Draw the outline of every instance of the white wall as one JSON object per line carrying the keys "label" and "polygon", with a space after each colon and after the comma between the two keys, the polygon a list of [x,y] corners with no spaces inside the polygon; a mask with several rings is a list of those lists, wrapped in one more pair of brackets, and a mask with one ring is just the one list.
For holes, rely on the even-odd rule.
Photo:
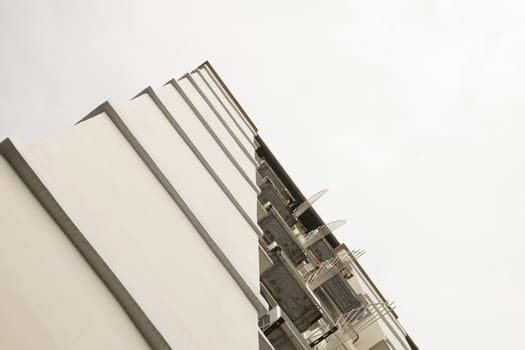
{"label": "white wall", "polygon": [[202,67],[198,69],[204,78],[209,84],[214,91],[221,100],[230,113],[236,120],[239,126],[244,130],[247,135],[254,135],[256,133],[245,119],[242,113],[240,112],[231,99],[231,98],[227,93],[220,85],[215,76],[209,71],[207,67]]}
{"label": "white wall", "polygon": [[257,345],[257,313],[230,275],[214,255],[176,204],[112,123],[106,115],[99,115],[31,147],[27,157],[42,176],[44,181],[72,219],[116,274],[144,311],[174,349],[208,349],[212,346],[218,349],[255,349]]}
{"label": "white wall", "polygon": [[252,154],[254,153],[254,137],[252,133],[247,133],[241,126],[242,122],[239,122],[231,112],[227,109],[227,105],[220,99],[220,92],[216,93],[212,86],[205,78],[201,71],[197,70],[191,74],[192,77],[201,90],[207,97],[209,101],[229,128],[248,151]]}
{"label": "white wall", "polygon": [[[174,187],[185,201],[210,234],[214,240],[251,287],[255,294],[259,294],[258,241],[258,236],[185,142],[148,95],[144,94],[129,102],[119,110],[122,117],[133,130],[136,136]],[[234,192],[246,211],[251,209],[257,201],[255,195],[252,190],[241,194],[240,189]]]}
{"label": "white wall", "polygon": [[117,301],[40,204],[18,177],[3,157],[0,157],[0,336],[0,349],[64,349],[149,349],[149,347]]}
{"label": "white wall", "polygon": [[217,117],[186,76],[178,81],[180,85],[206,121],[218,136],[221,141],[222,142],[252,180],[255,181],[255,166],[252,162],[254,159],[254,153],[249,153],[250,157],[246,155],[221,123]]}
{"label": "white wall", "polygon": [[[241,205],[245,208],[247,213],[256,221],[256,201],[255,181],[254,179],[249,183],[226,155],[182,97],[172,85],[168,84],[156,90],[156,93],[166,107],[203,156],[225,184],[235,196]],[[252,174],[246,174],[251,178]]]}

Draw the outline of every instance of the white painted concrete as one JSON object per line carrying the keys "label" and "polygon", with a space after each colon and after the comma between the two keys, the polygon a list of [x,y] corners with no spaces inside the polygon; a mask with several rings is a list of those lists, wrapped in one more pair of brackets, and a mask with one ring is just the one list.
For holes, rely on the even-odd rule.
{"label": "white painted concrete", "polygon": [[218,81],[214,75],[205,67],[201,67],[199,70],[205,79],[216,93],[219,97],[230,113],[237,121],[240,127],[249,135],[255,135],[256,133],[250,125],[243,115],[241,111],[236,107],[231,98],[228,94],[220,85]]}
{"label": "white painted concrete", "polygon": [[[241,203],[246,204],[246,210],[256,221],[256,203],[252,200],[256,197],[255,184],[255,176],[246,172],[241,168],[239,171],[199,120],[196,115],[172,85],[168,84],[160,88],[155,91],[164,104],[209,163],[227,186],[234,193]],[[248,179],[244,178],[240,171],[247,175]]]}
{"label": "white painted concrete", "polygon": [[241,126],[242,122],[239,123],[235,117],[227,108],[226,104],[222,102],[218,94],[213,89],[212,85],[206,81],[204,77],[200,71],[197,71],[191,74],[191,75],[195,82],[206,96],[213,107],[228,126],[229,128],[242,143],[246,149],[252,153],[255,151],[254,144],[254,137],[252,133],[247,133]]}
{"label": "white painted concrete", "polygon": [[[258,237],[256,233],[208,172],[188,146],[148,95],[144,94],[129,102],[119,110],[122,117],[129,124],[136,136],[172,184],[226,255],[252,288],[253,292],[258,293],[259,287],[258,248]],[[251,209],[256,203],[255,195],[247,196],[237,191],[236,193],[245,209]]]}
{"label": "white painted concrete", "polygon": [[63,349],[149,349],[149,347],[117,301],[60,229],[19,178],[3,157],[0,157],[0,305],[0,349],[31,349],[48,350]]}
{"label": "white painted concrete", "polygon": [[199,94],[188,78],[183,78],[178,81],[180,85],[206,121],[217,135],[222,143],[224,144],[233,156],[239,163],[245,172],[255,182],[255,165],[251,162],[254,161],[254,156],[250,159],[242,150],[218,119],[208,105]]}
{"label": "white painted concrete", "polygon": [[208,349],[212,346],[219,349],[237,349],[256,348],[258,339],[256,328],[257,314],[255,309],[226,270],[213,254],[180,209],[112,123],[105,115],[99,115],[31,147],[28,156],[32,166],[39,170],[46,184],[145,312],[174,349]]}

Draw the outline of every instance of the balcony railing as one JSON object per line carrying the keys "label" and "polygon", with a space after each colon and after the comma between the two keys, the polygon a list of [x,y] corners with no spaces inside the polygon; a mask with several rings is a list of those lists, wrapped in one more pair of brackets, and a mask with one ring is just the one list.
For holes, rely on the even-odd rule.
{"label": "balcony railing", "polygon": [[296,217],[299,217],[307,210],[319,199],[327,192],[327,189],[322,189],[324,190],[319,191],[297,206],[297,207],[293,212]]}
{"label": "balcony railing", "polygon": [[365,303],[361,306],[341,316],[337,321],[337,323],[340,329],[350,329],[357,333],[361,333],[365,329],[375,322],[391,312],[396,308],[393,302],[378,302],[376,303]]}
{"label": "balcony railing", "polygon": [[306,233],[300,237],[304,248],[307,248],[319,241],[329,234],[334,232],[337,229],[345,224],[347,220],[341,219],[342,220],[337,220],[321,226],[316,229]]}
{"label": "balcony railing", "polygon": [[351,258],[349,254],[341,254],[334,257],[328,260],[323,261],[318,268],[309,275],[306,279],[306,283],[313,291],[337,274],[344,271],[344,275],[350,275],[352,270],[351,263]]}
{"label": "balcony railing", "polygon": [[[333,335],[322,342],[317,343],[315,349],[318,350],[335,350],[350,349],[344,344],[355,343],[359,340],[359,334],[361,333],[368,327],[392,311],[396,307],[391,303],[373,303],[363,302],[362,306],[340,316],[336,322],[337,330]],[[365,299],[363,296],[361,299]]]}

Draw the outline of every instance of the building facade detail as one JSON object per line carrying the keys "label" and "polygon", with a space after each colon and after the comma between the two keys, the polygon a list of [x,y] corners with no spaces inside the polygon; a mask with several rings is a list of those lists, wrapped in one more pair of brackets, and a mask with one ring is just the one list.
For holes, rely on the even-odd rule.
{"label": "building facade detail", "polygon": [[324,222],[315,210],[315,202],[326,193],[325,189],[306,199],[261,137],[258,129],[211,65],[207,61],[191,72],[156,89],[148,87],[123,106],[104,102],[74,126],[28,146],[10,138],[0,142],[0,324],[0,349],[128,349],[329,350],[336,349],[359,350],[418,349],[399,322],[393,303],[386,300],[358,261],[364,250],[341,245],[334,233],[346,220]]}

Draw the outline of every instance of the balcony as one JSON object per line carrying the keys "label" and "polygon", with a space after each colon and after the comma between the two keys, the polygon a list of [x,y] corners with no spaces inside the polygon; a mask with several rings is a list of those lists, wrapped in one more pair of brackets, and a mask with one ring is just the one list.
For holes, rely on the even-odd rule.
{"label": "balcony", "polygon": [[316,229],[303,234],[301,238],[301,242],[304,248],[308,248],[322,239],[329,235],[333,232],[338,228],[342,226],[347,222],[343,219],[341,220],[337,220],[321,226]]}
{"label": "balcony", "polygon": [[260,164],[257,170],[262,179],[267,178],[271,180],[275,187],[288,204],[295,202],[295,199],[290,193],[283,183],[270,166],[266,161],[261,159]]}
{"label": "balcony", "polygon": [[258,196],[259,202],[264,206],[268,202],[276,209],[279,214],[284,220],[288,226],[293,226],[297,221],[295,217],[292,214],[288,206],[288,202],[281,194],[275,186],[271,179],[267,177],[265,177],[259,187],[260,187],[261,191]]}
{"label": "balcony", "polygon": [[303,250],[301,243],[277,211],[272,206],[269,206],[263,211],[267,214],[257,222],[263,231],[263,240],[268,244],[269,244],[275,241],[281,248],[291,261],[296,266],[306,259],[306,256]]}
{"label": "balcony", "polygon": [[272,308],[266,316],[261,319],[260,327],[268,341],[271,343],[275,350],[310,350],[310,347],[301,334],[291,321],[286,314],[282,312],[280,307],[278,306]]}
{"label": "balcony", "polygon": [[261,281],[264,288],[262,291],[263,295],[267,293],[266,299],[274,300],[288,316],[297,329],[302,333],[318,320],[323,317],[319,304],[312,292],[307,288],[304,282],[289,259],[280,251],[274,250],[271,254],[273,265],[261,274]]}
{"label": "balcony", "polygon": [[352,268],[351,266],[352,258],[350,254],[342,251],[341,253],[329,259],[322,262],[306,279],[306,284],[320,299],[325,301],[337,314],[344,314],[362,306],[353,290],[346,279],[352,277]]}

